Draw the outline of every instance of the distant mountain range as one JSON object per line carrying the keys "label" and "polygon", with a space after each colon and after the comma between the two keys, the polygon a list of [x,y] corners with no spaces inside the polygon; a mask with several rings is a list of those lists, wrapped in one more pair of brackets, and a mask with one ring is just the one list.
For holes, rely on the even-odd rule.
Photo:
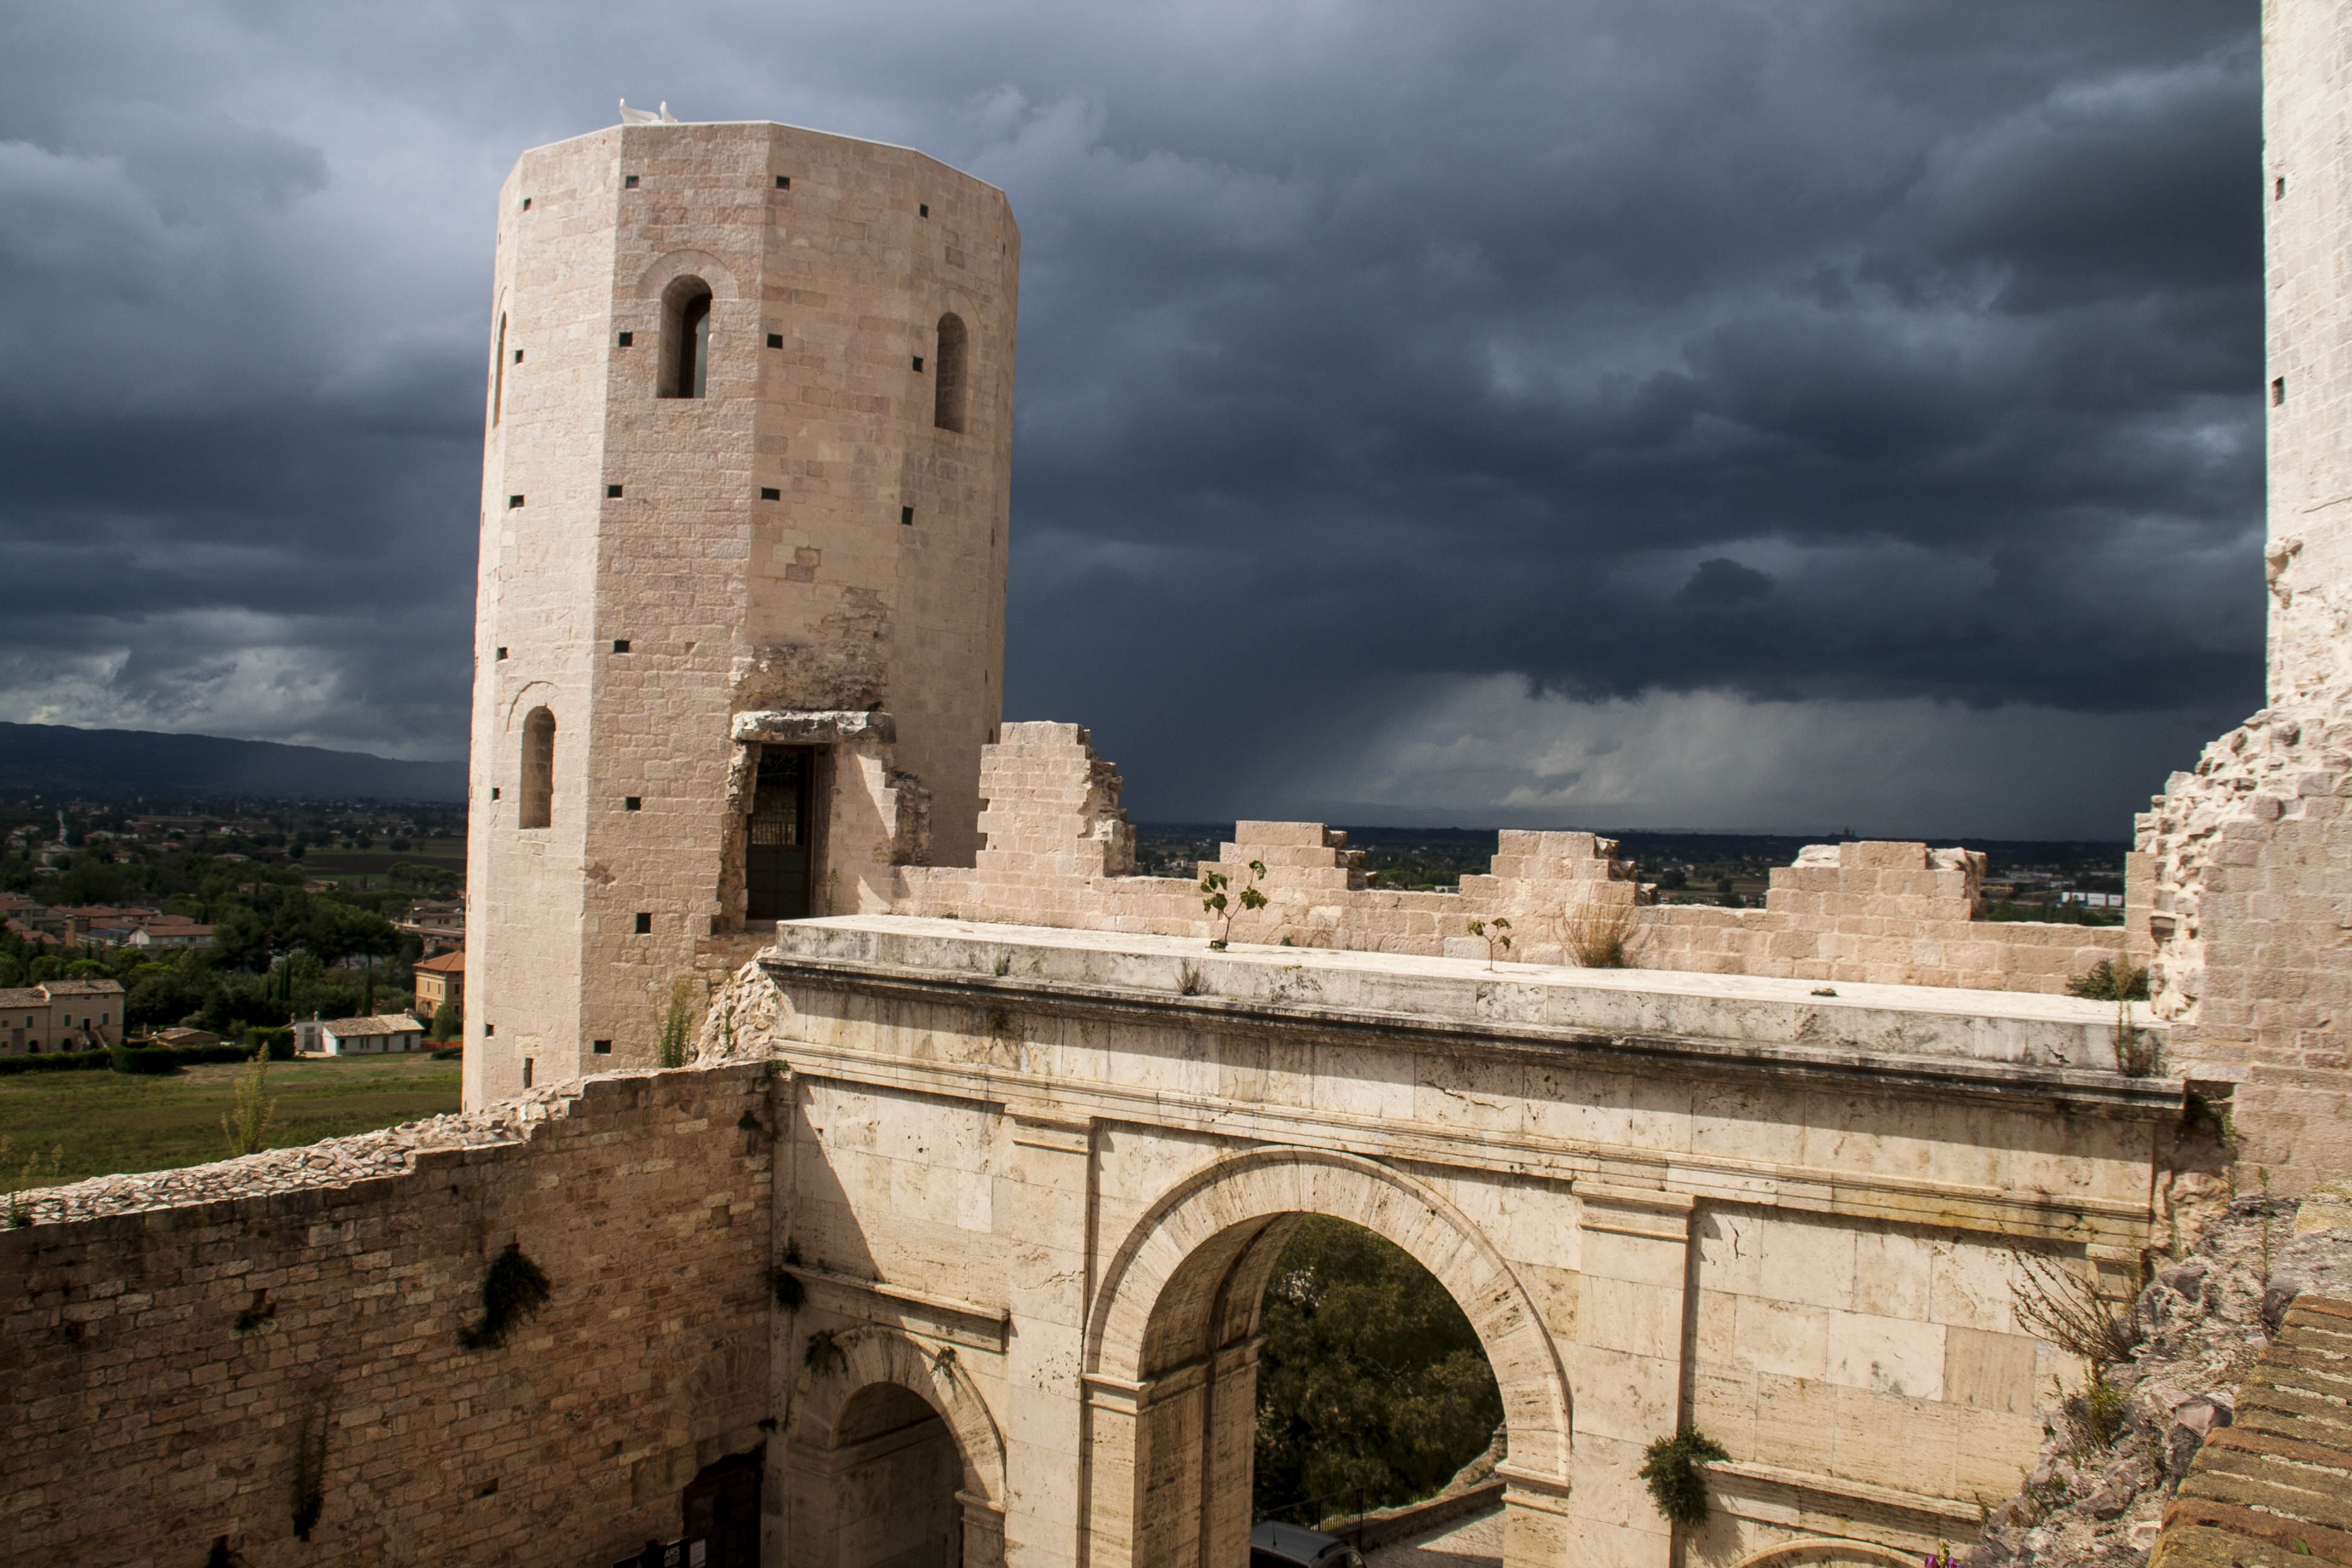
{"label": "distant mountain range", "polygon": [[467,768],[463,762],[406,762],[356,752],[198,735],[0,722],[0,795],[79,796],[90,798],[252,796],[313,800],[363,799],[455,805],[466,799]]}

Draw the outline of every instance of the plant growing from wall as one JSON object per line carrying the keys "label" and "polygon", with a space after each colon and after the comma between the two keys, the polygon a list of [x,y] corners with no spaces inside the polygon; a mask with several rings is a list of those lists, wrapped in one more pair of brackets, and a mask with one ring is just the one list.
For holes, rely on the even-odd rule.
{"label": "plant growing from wall", "polygon": [[333,1389],[330,1384],[311,1390],[298,1423],[295,1438],[291,1521],[295,1537],[307,1542],[322,1514],[326,1447]]}
{"label": "plant growing from wall", "polygon": [[767,1279],[778,1308],[787,1313],[796,1313],[805,1303],[806,1290],[803,1282],[784,1267],[772,1266],[767,1272]]}
{"label": "plant growing from wall", "polygon": [[461,1331],[461,1340],[468,1349],[498,1348],[505,1343],[515,1329],[543,1308],[551,1294],[550,1281],[537,1265],[520,1251],[519,1243],[510,1242],[488,1268],[481,1289],[483,1314],[480,1321]]}
{"label": "plant growing from wall", "polygon": [[1506,952],[1512,947],[1511,923],[1507,918],[1498,916],[1493,920],[1475,919],[1467,922],[1470,935],[1482,939],[1487,946],[1487,968],[1490,973],[1494,970],[1498,949]]}
{"label": "plant growing from wall", "polygon": [[232,1158],[258,1152],[267,1148],[267,1139],[277,1100],[264,1098],[268,1058],[265,1046],[237,1075],[233,1110],[222,1113],[221,1123]]}
{"label": "plant growing from wall", "polygon": [[829,1375],[845,1371],[847,1364],[845,1351],[836,1342],[833,1331],[819,1331],[809,1335],[804,1347],[803,1363],[805,1367],[818,1375]]}
{"label": "plant growing from wall", "polygon": [[2081,974],[2070,978],[2066,984],[2069,994],[2078,997],[2095,1000],[2146,1000],[2148,996],[2148,970],[2132,964],[2127,958],[2102,959]]}
{"label": "plant growing from wall", "polygon": [[1633,937],[1635,917],[1633,904],[1603,900],[1596,897],[1573,900],[1564,909],[1562,919],[1563,944],[1580,967],[1616,969],[1630,967],[1628,950]]}
{"label": "plant growing from wall", "polygon": [[2107,1368],[2128,1357],[2137,1340],[2131,1321],[2099,1292],[2095,1273],[2087,1269],[2077,1271],[2047,1256],[2013,1251],[2011,1292],[2015,1317],[2021,1327],[2063,1352],[2078,1356],[2089,1363],[2095,1382]]}
{"label": "plant growing from wall", "polygon": [[681,974],[672,979],[659,1020],[656,1047],[656,1065],[664,1068],[682,1068],[687,1063],[696,980],[692,974]]}
{"label": "plant growing from wall", "polygon": [[2161,1043],[2152,1031],[2141,1029],[2133,1024],[2130,1015],[2131,1003],[2127,994],[2119,994],[2116,999],[2116,1014],[2115,1047],[2117,1073],[2131,1078],[2148,1078],[2156,1075],[2161,1068]]}
{"label": "plant growing from wall", "polygon": [[1693,1529],[1706,1522],[1708,1509],[1704,1480],[1696,1468],[1698,1462],[1728,1460],[1727,1451],[1686,1423],[1670,1436],[1657,1438],[1644,1450],[1644,1462],[1638,1473],[1644,1482],[1661,1516],[1672,1524]]}
{"label": "plant growing from wall", "polygon": [[1265,908],[1269,901],[1255,884],[1267,874],[1265,863],[1255,858],[1246,864],[1251,879],[1229,900],[1230,879],[1226,873],[1213,870],[1202,873],[1199,887],[1204,910],[1214,920],[1222,921],[1218,933],[1208,944],[1214,951],[1227,948],[1232,921],[1237,912]]}

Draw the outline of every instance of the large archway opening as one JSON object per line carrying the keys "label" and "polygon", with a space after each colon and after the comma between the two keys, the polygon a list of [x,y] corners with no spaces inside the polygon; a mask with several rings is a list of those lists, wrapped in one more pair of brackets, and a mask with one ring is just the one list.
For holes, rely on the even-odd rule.
{"label": "large archway opening", "polygon": [[[1179,1184],[1145,1214],[1110,1260],[1088,1329],[1092,1474],[1089,1527],[1097,1562],[1109,1568],[1238,1568],[1250,1561],[1265,1302],[1293,1240],[1314,1214],[1370,1232],[1433,1276],[1468,1324],[1491,1373],[1507,1441],[1504,1559],[1514,1563],[1549,1560],[1567,1490],[1571,1422],[1566,1384],[1548,1331],[1507,1262],[1474,1223],[1439,1191],[1395,1169],[1360,1157],[1322,1151],[1266,1148],[1217,1163]],[[1358,1260],[1367,1279],[1401,1278],[1385,1256],[1368,1249]],[[1477,1409],[1475,1370],[1441,1354],[1448,1376],[1468,1386],[1470,1408]],[[1419,1472],[1444,1463],[1434,1445],[1402,1468]]]}
{"label": "large archway opening", "polygon": [[1277,1520],[1312,1529],[1334,1527],[1364,1511],[1421,1501],[1499,1458],[1503,1409],[1495,1376],[1467,1316],[1434,1275],[1394,1244],[1351,1222],[1323,1215],[1301,1218],[1276,1261],[1261,1304],[1252,1489],[1255,1520]]}

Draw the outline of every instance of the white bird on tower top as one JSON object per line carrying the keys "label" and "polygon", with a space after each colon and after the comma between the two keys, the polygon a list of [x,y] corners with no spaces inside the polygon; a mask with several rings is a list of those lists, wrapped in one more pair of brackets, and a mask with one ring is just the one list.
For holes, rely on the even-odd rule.
{"label": "white bird on tower top", "polygon": [[657,111],[649,111],[639,109],[631,109],[624,99],[618,102],[623,124],[679,123],[667,110],[666,100],[662,101]]}

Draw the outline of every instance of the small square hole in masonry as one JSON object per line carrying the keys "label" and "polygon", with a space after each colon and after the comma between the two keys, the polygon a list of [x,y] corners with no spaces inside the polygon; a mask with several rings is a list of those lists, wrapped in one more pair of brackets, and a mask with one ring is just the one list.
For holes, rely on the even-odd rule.
{"label": "small square hole in masonry", "polygon": [[902,506],[899,521],[902,525],[911,526],[914,520],[914,509],[910,506]]}
{"label": "small square hole in masonry", "polygon": [[524,351],[520,349],[513,350],[512,362],[516,363],[524,363]]}
{"label": "small square hole in masonry", "polygon": [[927,218],[929,215],[928,204],[919,204],[919,216]]}
{"label": "small square hole in masonry", "polygon": [[493,786],[490,792],[490,798],[495,801],[500,798],[500,788],[498,786]]}
{"label": "small square hole in masonry", "polygon": [[598,1039],[592,1041],[592,1053],[597,1055],[609,1055],[612,1051],[612,1042],[608,1039]]}
{"label": "small square hole in masonry", "polygon": [[790,176],[779,174],[775,176],[775,188],[782,190],[788,190],[792,187]]}
{"label": "small square hole in masonry", "polygon": [[619,484],[608,484],[605,491],[607,499],[624,499],[624,487]]}
{"label": "small square hole in masonry", "polygon": [[924,369],[924,361],[922,356],[918,355],[912,357],[912,370],[919,374]]}
{"label": "small square hole in masonry", "polygon": [[495,647],[494,658],[501,662],[509,657],[509,649],[504,646]]}
{"label": "small square hole in masonry", "polygon": [[780,488],[762,487],[760,491],[760,500],[772,501],[780,500],[781,497]]}
{"label": "small square hole in masonry", "polygon": [[508,505],[509,510],[521,509],[525,503],[525,497],[520,494],[514,494],[508,497]]}
{"label": "small square hole in masonry", "polygon": [[2273,405],[2283,405],[2285,398],[2285,382],[2284,377],[2273,379],[2271,384],[2271,402]]}
{"label": "small square hole in masonry", "polygon": [[2283,200],[2286,188],[2286,178],[2282,174],[2274,179],[2274,200]]}
{"label": "small square hole in masonry", "polygon": [[650,934],[652,928],[652,915],[648,912],[638,912],[635,918],[635,933],[639,934]]}
{"label": "small square hole in masonry", "polygon": [[629,812],[636,812],[641,810],[642,805],[642,797],[635,796],[626,796],[624,800],[624,810]]}
{"label": "small square hole in masonry", "polygon": [[629,639],[614,639],[612,644],[612,651],[615,654],[628,654],[631,650],[631,643]]}
{"label": "small square hole in masonry", "polygon": [[495,1034],[495,1027],[493,1024],[485,1023],[483,1026],[483,1034],[485,1037],[492,1037]]}
{"label": "small square hole in masonry", "polygon": [[618,333],[617,338],[617,346],[625,348],[633,346],[634,332],[625,331]]}
{"label": "small square hole in masonry", "polygon": [[635,189],[639,187],[640,176],[633,174],[624,176],[624,189]]}
{"label": "small square hole in masonry", "polygon": [[766,345],[772,349],[782,349],[783,345],[782,334],[777,333],[768,333],[766,337]]}
{"label": "small square hole in masonry", "polygon": [[532,198],[527,197],[522,200],[521,206],[521,210],[527,212],[531,209],[532,202]]}

